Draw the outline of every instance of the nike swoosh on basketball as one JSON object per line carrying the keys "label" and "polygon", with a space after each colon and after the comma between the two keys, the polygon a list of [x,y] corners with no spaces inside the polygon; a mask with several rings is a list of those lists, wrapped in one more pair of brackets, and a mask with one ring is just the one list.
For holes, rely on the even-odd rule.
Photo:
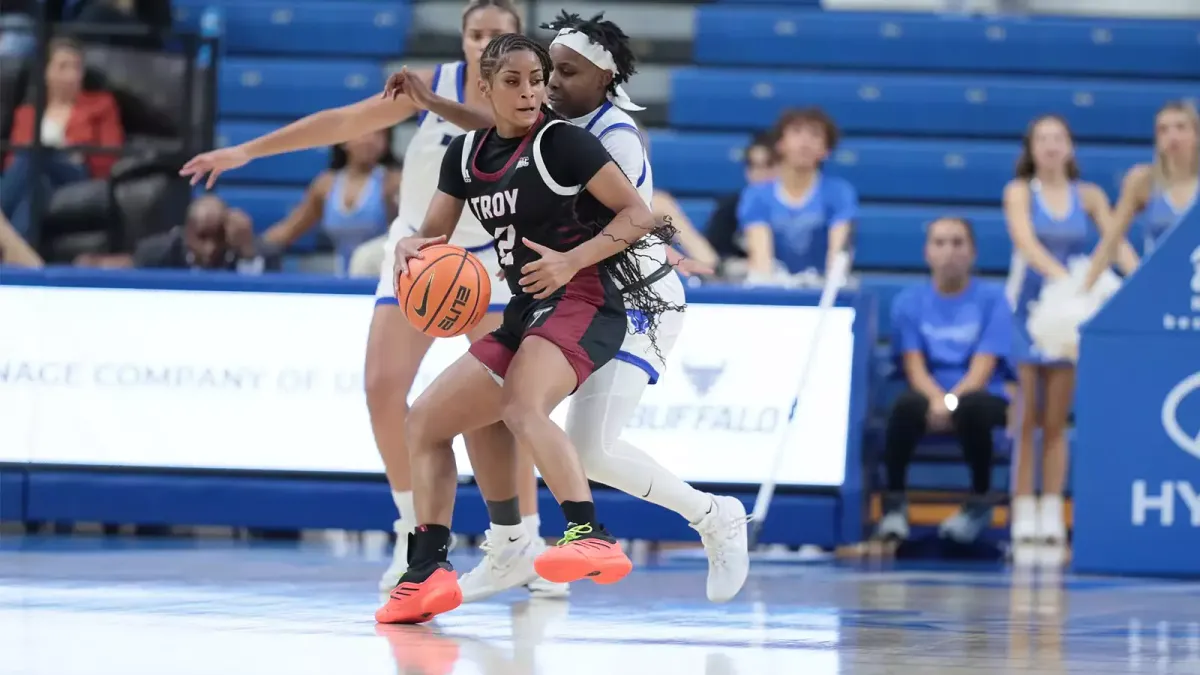
{"label": "nike swoosh on basketball", "polygon": [[414,313],[418,316],[421,317],[425,316],[427,309],[427,302],[432,282],[434,278],[434,274],[432,271],[423,294],[420,305],[414,309]]}

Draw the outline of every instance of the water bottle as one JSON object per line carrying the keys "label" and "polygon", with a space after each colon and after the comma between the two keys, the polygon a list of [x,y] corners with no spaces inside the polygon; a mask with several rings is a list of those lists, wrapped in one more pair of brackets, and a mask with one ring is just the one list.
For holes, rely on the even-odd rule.
{"label": "water bottle", "polygon": [[[223,34],[223,17],[220,7],[213,5],[209,5],[203,11],[200,23],[200,33],[202,38],[220,38]],[[210,44],[203,44],[198,55],[198,65],[202,68],[206,68],[211,65],[213,57]]]}

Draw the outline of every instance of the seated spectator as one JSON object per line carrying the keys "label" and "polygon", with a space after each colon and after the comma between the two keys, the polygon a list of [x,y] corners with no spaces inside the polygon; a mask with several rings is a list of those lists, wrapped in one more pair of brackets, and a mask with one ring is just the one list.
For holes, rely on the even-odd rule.
{"label": "seated spectator", "polygon": [[345,274],[355,249],[366,242],[386,233],[398,210],[397,201],[401,176],[389,151],[387,131],[376,131],[334,148],[330,167],[312,181],[302,201],[281,221],[271,226],[262,236],[263,248],[280,252],[318,224],[333,243],[338,260],[338,273]]}
{"label": "seated spectator", "polygon": [[252,274],[279,269],[279,260],[273,256],[262,254],[256,249],[251,219],[243,211],[229,208],[218,196],[206,195],[197,199],[190,205],[185,224],[164,233],[146,238],[138,244],[131,260],[133,267],[190,270],[221,270]]}
{"label": "seated spectator", "polygon": [[37,0],[0,0],[0,57],[23,57],[32,53],[37,43],[34,15],[38,10]]}
{"label": "seated spectator", "polygon": [[854,188],[845,180],[824,174],[821,167],[838,142],[838,130],[832,119],[818,108],[784,112],[774,129],[775,147],[779,157],[778,177],[770,181],[748,186],[743,190],[738,207],[738,220],[749,259],[749,280],[768,281],[777,276],[777,259],[791,276],[815,270],[827,274],[836,255],[847,248],[852,222],[857,213],[858,199]]}
{"label": "seated spectator", "polygon": [[[740,191],[720,198],[705,229],[705,235],[719,257],[723,260],[731,258],[743,258],[747,256],[739,231],[738,216],[738,204],[742,195]],[[777,159],[774,147],[774,140],[767,134],[759,134],[744,151],[745,176],[747,186],[770,181],[776,178]]]}
{"label": "seated spectator", "polygon": [[954,433],[961,445],[971,473],[971,495],[959,512],[941,524],[940,535],[965,543],[974,541],[991,522],[991,504],[987,496],[991,487],[994,429],[1005,427],[1008,407],[1004,374],[1013,338],[1012,314],[1002,289],[974,282],[971,272],[976,256],[974,230],[966,220],[947,217],[929,224],[924,254],[931,271],[931,281],[909,287],[898,296],[892,306],[893,335],[891,343],[893,357],[909,388],[894,403],[887,423],[884,458],[887,474],[887,492],[883,500],[884,515],[876,535],[885,539],[906,539],[909,533],[905,495],[908,465],[920,440],[928,433]]}
{"label": "seated spectator", "polygon": [[[29,150],[17,150],[9,155],[0,185],[0,208],[21,234],[28,233],[30,224],[30,194],[35,180],[40,181],[49,196],[54,190],[67,184],[91,178],[107,178],[118,157],[114,154],[95,154],[85,157],[82,153],[70,151],[70,146],[84,145],[120,148],[124,142],[124,135],[115,98],[107,92],[84,91],[82,87],[84,71],[83,56],[79,43],[63,38],[57,38],[51,42],[45,76],[47,105],[40,131],[41,139],[47,150],[42,159],[40,175],[34,176]],[[30,102],[16,108],[10,142],[17,146],[27,146],[34,141],[36,111]]]}
{"label": "seated spectator", "polygon": [[676,243],[690,260],[709,270],[715,269],[719,261],[717,254],[707,240],[696,229],[673,196],[664,191],[655,190],[652,199],[651,207],[656,219],[669,219],[676,230]]}
{"label": "seated spectator", "polygon": [[[662,190],[655,190],[652,196],[651,207],[656,219],[669,218],[676,229],[676,239],[674,243],[688,256],[676,258],[669,254],[669,262],[680,272],[687,276],[695,274],[712,274],[715,270],[718,258],[702,235],[698,232],[672,195]],[[637,129],[646,154],[644,162],[649,162],[649,137],[646,129],[639,124]]]}
{"label": "seated spectator", "polygon": [[0,265],[7,265],[17,267],[24,267],[39,268],[43,266],[43,261],[34,250],[14,229],[4,216],[0,213]]}

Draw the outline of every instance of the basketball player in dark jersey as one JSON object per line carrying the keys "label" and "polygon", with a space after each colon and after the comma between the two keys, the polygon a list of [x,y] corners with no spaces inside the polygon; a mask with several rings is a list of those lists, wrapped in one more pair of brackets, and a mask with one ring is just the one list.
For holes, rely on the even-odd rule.
{"label": "basketball player in dark jersey", "polygon": [[[594,135],[564,121],[542,105],[552,61],[544,47],[519,34],[496,37],[483,52],[480,85],[491,106],[496,126],[456,138],[445,152],[438,188],[419,234],[402,240],[396,246],[396,275],[407,273],[407,260],[420,256],[420,249],[450,236],[466,204],[491,235],[513,295],[500,328],[471,347],[470,352],[439,376],[410,408],[406,437],[411,460],[419,525],[411,543],[409,568],[375,618],[382,623],[419,623],[455,608],[463,601],[455,572],[446,557],[458,473],[450,441],[464,432],[503,422],[530,453],[563,511],[569,527],[559,544],[540,555],[533,566],[541,577],[560,584],[591,578],[599,583],[614,583],[628,574],[633,564],[598,521],[586,477],[570,439],[549,417],[552,410],[617,353],[626,335],[628,306],[648,316],[652,339],[661,313],[675,308],[654,293],[643,275],[636,255],[654,238],[669,242],[672,228],[659,225],[637,191]],[[476,474],[484,493],[516,495],[518,476]]]}

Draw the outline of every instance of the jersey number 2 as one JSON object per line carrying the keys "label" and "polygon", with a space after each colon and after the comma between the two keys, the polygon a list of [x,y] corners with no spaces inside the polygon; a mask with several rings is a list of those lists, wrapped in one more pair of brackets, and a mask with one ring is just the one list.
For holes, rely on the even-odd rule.
{"label": "jersey number 2", "polygon": [[494,232],[494,236],[499,256],[499,263],[503,266],[507,266],[513,264],[513,257],[512,252],[515,245],[515,228],[512,224]]}

